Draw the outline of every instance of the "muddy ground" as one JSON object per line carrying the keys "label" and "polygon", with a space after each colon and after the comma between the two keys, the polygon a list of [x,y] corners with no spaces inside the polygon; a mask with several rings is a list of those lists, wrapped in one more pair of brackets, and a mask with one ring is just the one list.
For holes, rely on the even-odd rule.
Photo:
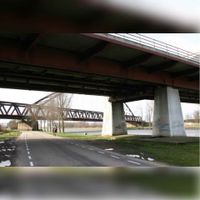
{"label": "muddy ground", "polygon": [[16,148],[15,139],[7,139],[9,140],[0,141],[0,167],[5,167],[14,166],[14,159],[16,152]]}

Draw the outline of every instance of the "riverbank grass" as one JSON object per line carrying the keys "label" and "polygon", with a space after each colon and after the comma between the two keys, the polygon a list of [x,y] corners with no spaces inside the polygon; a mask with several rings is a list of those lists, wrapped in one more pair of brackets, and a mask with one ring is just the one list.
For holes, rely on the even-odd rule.
{"label": "riverbank grass", "polygon": [[[117,140],[106,142],[106,143],[112,146],[117,151],[123,154],[129,154],[140,155],[140,157],[148,158],[148,157],[152,158],[156,161],[164,162],[165,163],[170,165],[183,166],[199,166],[199,138],[193,139],[193,141],[189,140],[189,142],[183,142],[183,138],[180,142],[170,142],[172,141],[166,142],[163,137],[163,139],[159,141],[153,140],[152,141],[148,140],[141,140],[138,138],[134,138],[130,136],[130,139],[129,137],[125,138],[125,137],[115,139]],[[166,140],[170,140],[167,137]]]}
{"label": "riverbank grass", "polygon": [[0,141],[11,139],[16,138],[22,133],[18,131],[2,131],[4,132],[0,132]]}

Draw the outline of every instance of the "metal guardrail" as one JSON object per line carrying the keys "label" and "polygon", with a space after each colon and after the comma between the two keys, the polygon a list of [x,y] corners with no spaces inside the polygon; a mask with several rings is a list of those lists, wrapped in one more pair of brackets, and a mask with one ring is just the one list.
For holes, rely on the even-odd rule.
{"label": "metal guardrail", "polygon": [[154,51],[161,52],[164,54],[179,58],[180,59],[199,65],[200,63],[200,54],[191,52],[168,44],[152,38],[141,34],[123,33],[109,33],[110,36],[122,39],[129,42],[132,42],[142,48],[146,49],[150,49]]}

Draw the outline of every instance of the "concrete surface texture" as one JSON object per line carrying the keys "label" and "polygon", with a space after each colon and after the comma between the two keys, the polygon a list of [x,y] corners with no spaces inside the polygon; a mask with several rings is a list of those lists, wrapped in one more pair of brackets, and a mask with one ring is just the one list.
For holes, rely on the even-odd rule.
{"label": "concrete surface texture", "polygon": [[115,102],[110,102],[108,100],[105,106],[104,117],[103,122],[102,135],[125,135],[127,134],[127,130],[126,125],[124,113],[123,103]]}
{"label": "concrete surface texture", "polygon": [[156,136],[186,136],[184,125],[183,117],[181,107],[180,99],[178,90],[170,87],[158,87],[155,92],[154,109],[153,130],[153,135]]}

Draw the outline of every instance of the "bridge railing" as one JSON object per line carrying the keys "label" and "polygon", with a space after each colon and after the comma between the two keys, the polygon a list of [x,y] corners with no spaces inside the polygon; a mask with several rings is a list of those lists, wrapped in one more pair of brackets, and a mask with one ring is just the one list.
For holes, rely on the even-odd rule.
{"label": "bridge railing", "polygon": [[200,54],[191,52],[174,46],[158,40],[152,38],[145,35],[140,34],[122,33],[109,33],[110,36],[122,39],[126,41],[131,42],[140,47],[141,48],[154,50],[153,51],[161,52],[167,55],[173,56],[186,61],[199,65],[200,61]]}

